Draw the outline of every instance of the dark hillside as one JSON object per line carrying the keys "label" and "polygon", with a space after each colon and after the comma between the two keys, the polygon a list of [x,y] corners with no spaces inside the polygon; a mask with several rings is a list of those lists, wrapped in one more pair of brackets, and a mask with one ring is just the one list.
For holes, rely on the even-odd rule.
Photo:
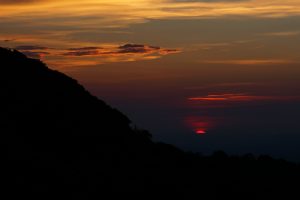
{"label": "dark hillside", "polygon": [[297,192],[300,178],[299,165],[280,160],[275,160],[267,156],[256,158],[250,155],[242,157],[230,157],[222,152],[218,152],[209,157],[204,157],[190,153],[186,153],[171,145],[152,142],[150,134],[146,131],[132,129],[130,120],[120,112],[93,96],[73,79],[59,72],[49,69],[41,61],[28,58],[18,51],[0,48],[0,127],[2,154],[4,168],[3,173],[7,178],[3,180],[7,189],[20,193],[24,191],[28,192],[55,192],[82,193],[82,198],[87,199],[86,194],[100,195],[101,191],[146,192],[156,193],[160,192],[183,193],[191,194],[196,193],[203,196],[209,195],[210,199],[219,199],[228,196],[237,197],[241,199],[259,199],[263,197],[267,199],[272,196],[287,195]]}

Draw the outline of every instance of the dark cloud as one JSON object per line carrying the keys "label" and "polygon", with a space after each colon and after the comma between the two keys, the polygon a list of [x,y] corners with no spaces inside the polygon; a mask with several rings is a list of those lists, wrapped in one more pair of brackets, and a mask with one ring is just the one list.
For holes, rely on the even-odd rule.
{"label": "dark cloud", "polygon": [[145,53],[149,50],[147,50],[147,46],[146,45],[132,44],[127,44],[119,47],[120,51],[119,49],[118,53]]}
{"label": "dark cloud", "polygon": [[136,48],[144,48],[145,46],[146,45],[136,44],[126,44],[119,47],[121,49]]}
{"label": "dark cloud", "polygon": [[40,46],[31,45],[27,45],[25,46],[17,46],[16,49],[21,51],[25,51],[29,50],[27,51],[38,50],[46,50],[50,48],[46,47]]}
{"label": "dark cloud", "polygon": [[66,49],[69,51],[65,53],[62,55],[69,56],[93,56],[98,55],[113,56],[125,54],[156,54],[165,55],[179,52],[179,50],[175,49],[166,49],[156,46],[151,46],[140,44],[126,44],[121,46],[113,47],[102,48],[98,47],[86,47],[74,48]]}
{"label": "dark cloud", "polygon": [[163,49],[158,52],[162,55],[166,55],[171,54],[178,53],[181,51],[177,49]]}
{"label": "dark cloud", "polygon": [[120,48],[118,49],[133,49],[146,48],[158,50],[161,49],[160,47],[156,46],[149,46],[141,44],[126,44],[118,47]]}
{"label": "dark cloud", "polygon": [[87,47],[71,48],[67,49],[68,52],[62,54],[65,56],[89,56],[98,55],[102,53],[98,50],[104,49],[101,47],[95,47],[91,46],[93,47]]}
{"label": "dark cloud", "polygon": [[2,42],[11,42],[16,40],[14,39],[4,39],[6,40],[2,40]]}
{"label": "dark cloud", "polygon": [[42,46],[34,45],[21,45],[23,46],[18,46],[14,48],[18,50],[19,51],[20,51],[27,56],[31,58],[40,59],[43,57],[43,56],[51,54],[50,53],[46,51],[50,49],[50,48]]}
{"label": "dark cloud", "polygon": [[160,47],[152,46],[143,45],[139,44],[126,44],[122,46],[119,46],[120,51],[119,49],[118,53],[146,53],[156,51],[161,49]]}
{"label": "dark cloud", "polygon": [[100,47],[83,47],[81,48],[70,48],[67,50],[72,51],[88,51],[95,50],[104,49]]}
{"label": "dark cloud", "polygon": [[162,49],[160,47],[154,46],[148,46],[152,49],[156,49],[157,50]]}
{"label": "dark cloud", "polygon": [[31,51],[22,51],[22,53],[31,58],[40,59],[44,56],[47,55],[48,55],[51,53],[42,51],[41,52]]}
{"label": "dark cloud", "polygon": [[65,56],[86,56],[99,55],[100,53],[99,51],[95,50],[73,50],[75,51],[70,51],[66,53],[62,54]]}

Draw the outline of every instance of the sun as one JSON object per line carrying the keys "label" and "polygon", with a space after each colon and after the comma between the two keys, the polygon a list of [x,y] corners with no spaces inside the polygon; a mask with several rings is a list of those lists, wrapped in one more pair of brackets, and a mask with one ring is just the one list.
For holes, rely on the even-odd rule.
{"label": "sun", "polygon": [[206,130],[202,129],[197,129],[196,132],[196,134],[201,135],[202,135],[206,134]]}

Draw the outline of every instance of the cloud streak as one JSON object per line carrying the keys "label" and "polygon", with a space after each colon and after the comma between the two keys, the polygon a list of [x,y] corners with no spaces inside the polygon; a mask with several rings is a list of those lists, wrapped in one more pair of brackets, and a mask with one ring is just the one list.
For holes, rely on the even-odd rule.
{"label": "cloud streak", "polygon": [[[294,99],[296,97],[278,96],[268,96],[250,95],[242,93],[238,94],[240,93],[235,94],[233,93],[231,94],[212,94],[205,96],[196,97],[192,97],[188,98],[188,100],[193,101],[203,101],[222,102],[234,102],[253,101],[277,101]],[[299,99],[299,97],[296,98]]]}
{"label": "cloud streak", "polygon": [[166,55],[171,54],[178,53],[181,51],[178,49],[167,49],[155,46],[152,46],[140,44],[124,44],[126,45],[116,46],[112,46],[104,48],[102,47],[88,47],[74,48],[70,48],[69,47],[68,52],[62,54],[65,56],[117,56],[128,55],[128,56],[136,54],[149,55]]}
{"label": "cloud streak", "polygon": [[[70,47],[65,49],[55,48],[51,48],[43,46],[33,45],[24,45],[15,47],[15,48],[31,58],[44,59],[46,55],[46,57],[50,63],[55,63],[62,67],[62,65],[74,66],[81,66],[87,64],[91,65],[95,65],[113,62],[123,62],[145,60],[149,60],[158,59],[164,56],[171,54],[179,53],[182,51],[179,49],[171,49],[148,45],[140,44],[132,44],[128,43],[123,45],[110,44],[106,44],[102,46]],[[55,62],[51,62],[52,59]]]}
{"label": "cloud streak", "polygon": [[49,52],[41,51],[31,51],[25,50],[27,51],[22,51],[23,55],[24,54],[28,57],[38,59],[42,59],[44,56],[49,55],[51,54]]}
{"label": "cloud streak", "polygon": [[298,36],[300,35],[300,31],[285,31],[281,32],[273,32],[261,34],[264,36],[268,36],[281,37],[289,37]]}

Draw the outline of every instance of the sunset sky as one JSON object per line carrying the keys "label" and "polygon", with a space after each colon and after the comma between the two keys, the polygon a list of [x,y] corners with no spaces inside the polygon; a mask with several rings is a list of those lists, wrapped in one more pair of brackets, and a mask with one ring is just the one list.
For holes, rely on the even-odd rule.
{"label": "sunset sky", "polygon": [[0,46],[18,49],[29,57],[41,59],[51,68],[61,71],[75,78],[94,94],[130,117],[136,126],[149,130],[157,140],[174,144],[186,150],[207,153],[220,149],[232,154],[242,154],[247,153],[266,154],[300,161],[300,123],[300,0],[117,0],[0,0]]}

